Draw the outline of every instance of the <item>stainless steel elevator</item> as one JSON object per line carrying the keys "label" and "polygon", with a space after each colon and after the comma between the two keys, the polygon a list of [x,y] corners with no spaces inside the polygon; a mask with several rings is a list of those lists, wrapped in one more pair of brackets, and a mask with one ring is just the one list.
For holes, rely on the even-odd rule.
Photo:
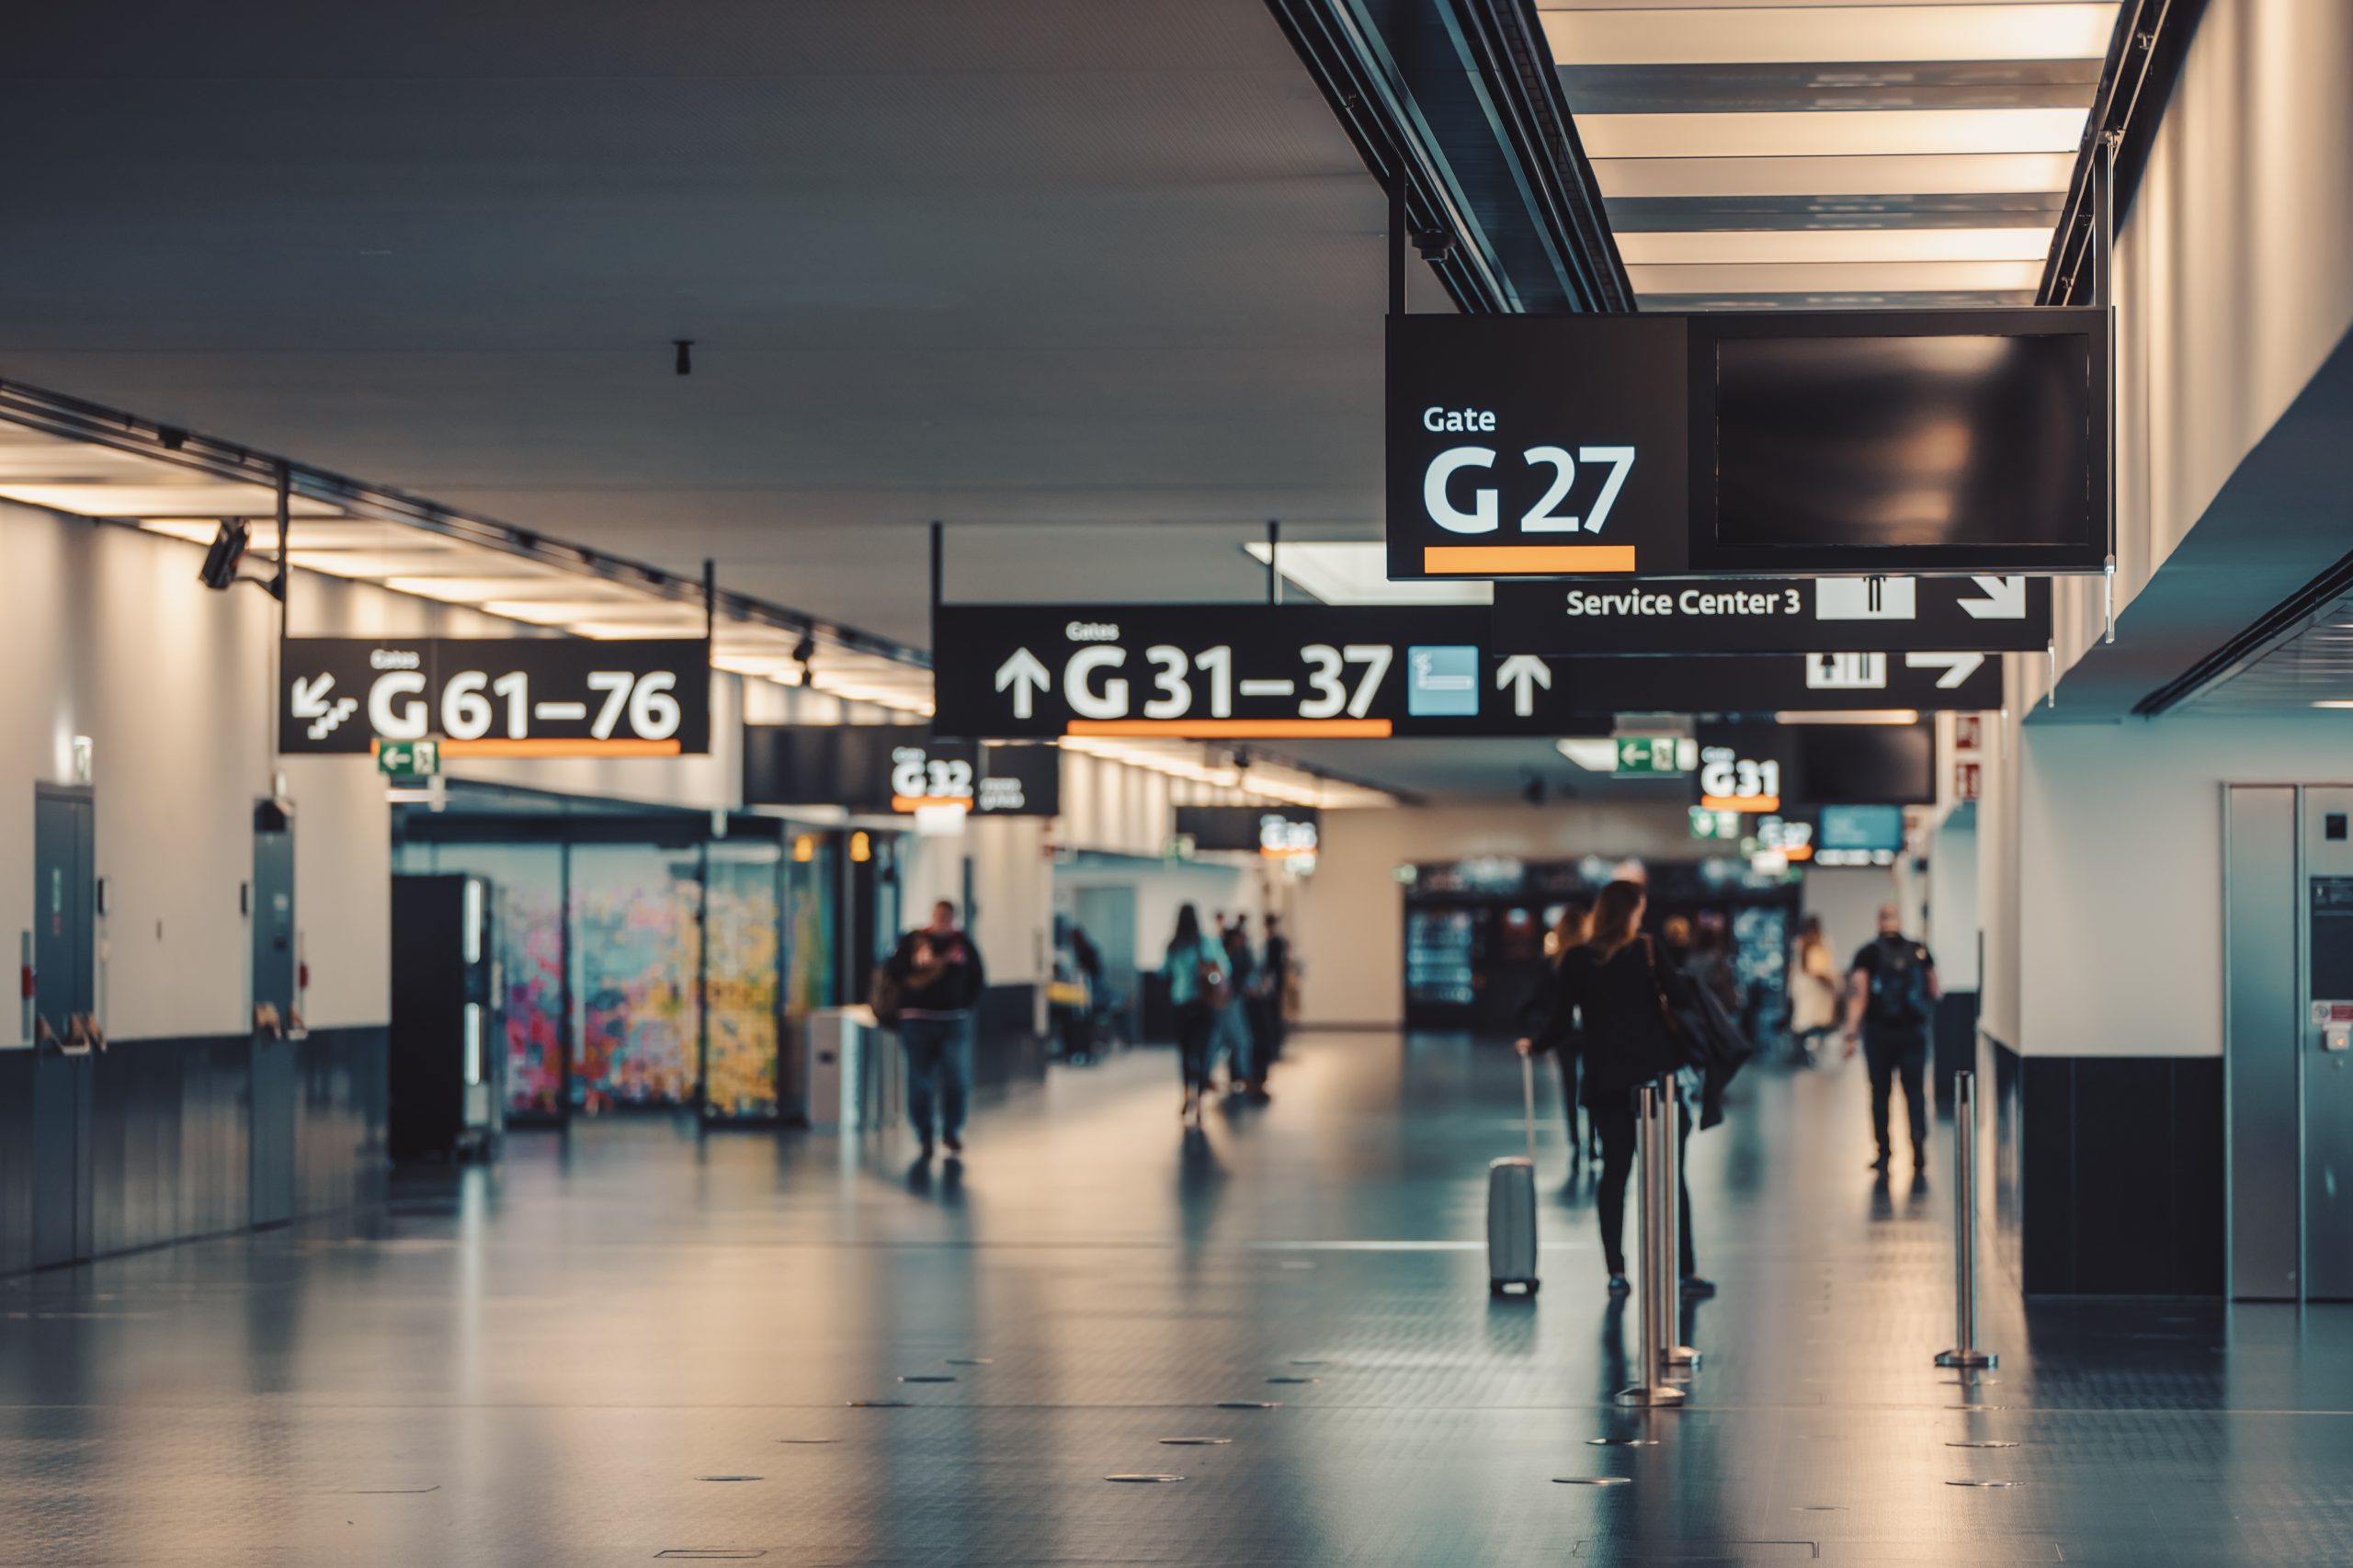
{"label": "stainless steel elevator", "polygon": [[2230,786],[2225,805],[2226,1091],[2229,1146],[2230,1293],[2240,1300],[2353,1301],[2353,786]]}

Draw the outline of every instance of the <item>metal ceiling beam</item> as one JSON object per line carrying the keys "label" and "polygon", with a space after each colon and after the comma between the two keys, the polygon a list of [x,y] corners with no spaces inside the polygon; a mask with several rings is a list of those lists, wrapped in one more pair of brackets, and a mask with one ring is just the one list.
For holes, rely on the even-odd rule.
{"label": "metal ceiling beam", "polygon": [[2155,132],[2207,0],[2124,0],[2081,143],[2075,167],[2045,266],[2037,302],[2052,306],[2091,302],[2098,228],[2095,173],[2109,141],[2115,144],[2114,225],[2122,226],[2145,171]]}
{"label": "metal ceiling beam", "polygon": [[1452,247],[1428,262],[1458,308],[1469,314],[1632,310],[1632,291],[1601,212],[1597,187],[1581,150],[1529,0],[1267,0],[1269,7],[1373,176],[1392,195],[1403,179],[1409,232],[1450,235]]}

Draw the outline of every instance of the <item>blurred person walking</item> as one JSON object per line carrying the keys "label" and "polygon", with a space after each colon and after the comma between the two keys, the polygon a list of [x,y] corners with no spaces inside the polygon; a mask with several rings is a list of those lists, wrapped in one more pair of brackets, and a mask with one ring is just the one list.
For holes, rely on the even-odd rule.
{"label": "blurred person walking", "polygon": [[1933,958],[1926,946],[1904,935],[1898,907],[1885,903],[1878,912],[1879,936],[1858,952],[1851,965],[1845,1055],[1851,1059],[1859,1037],[1869,1070],[1877,1153],[1871,1168],[1884,1176],[1892,1162],[1890,1115],[1893,1085],[1900,1077],[1904,1095],[1915,1172],[1926,1168],[1927,1121],[1924,1081],[1934,1006],[1941,994]]}
{"label": "blurred person walking", "polygon": [[[1677,1074],[1688,1054],[1670,1019],[1667,970],[1656,944],[1640,931],[1647,899],[1642,884],[1620,880],[1605,887],[1592,912],[1584,939],[1563,955],[1548,1018],[1537,1034],[1516,1042],[1521,1054],[1568,1050],[1582,1054],[1580,1096],[1600,1141],[1603,1165],[1596,1208],[1612,1295],[1630,1291],[1622,1237],[1626,1188],[1636,1153],[1636,1096],[1641,1085]],[[1713,1284],[1697,1276],[1688,1193],[1679,1164],[1677,1183],[1681,1214],[1679,1270],[1686,1295],[1713,1294]],[[1673,1092],[1687,1145],[1691,1121],[1678,1083]]]}
{"label": "blurred person walking", "polygon": [[1201,1096],[1210,1085],[1210,1051],[1215,1007],[1230,1001],[1232,990],[1222,943],[1205,935],[1193,903],[1181,905],[1163,964],[1171,1005],[1174,1008],[1184,1096],[1179,1114],[1199,1124]]}
{"label": "blurred person walking", "polygon": [[1839,988],[1836,964],[1820,917],[1809,915],[1802,923],[1791,956],[1789,973],[1790,1031],[1794,1060],[1809,1067],[1814,1064],[1819,1043],[1839,1028]]}
{"label": "blurred person walking", "polygon": [[933,1154],[937,1110],[938,1140],[952,1155],[960,1153],[972,1071],[973,1013],[985,984],[983,966],[976,946],[958,924],[956,904],[944,899],[935,905],[929,925],[905,934],[885,966],[908,1074],[908,1108],[926,1160]]}

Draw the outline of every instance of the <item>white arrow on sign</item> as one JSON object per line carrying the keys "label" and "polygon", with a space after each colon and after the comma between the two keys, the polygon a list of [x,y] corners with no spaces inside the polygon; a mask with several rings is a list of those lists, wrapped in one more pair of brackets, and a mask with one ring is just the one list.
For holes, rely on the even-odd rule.
{"label": "white arrow on sign", "polygon": [[1958,688],[1984,665],[1986,655],[1979,653],[1914,653],[1905,654],[1906,668],[1941,669],[1945,672],[1935,683],[1939,689]]}
{"label": "white arrow on sign", "polygon": [[312,682],[298,676],[293,679],[290,707],[291,716],[298,719],[313,719],[324,717],[330,710],[326,696],[335,684],[333,674],[323,674]]}
{"label": "white arrow on sign", "polygon": [[1984,598],[1963,598],[1959,601],[1960,607],[1973,619],[2025,619],[2027,612],[2027,577],[2023,575],[1974,575],[1972,580],[1987,597]]}
{"label": "white arrow on sign", "polygon": [[1498,669],[1495,684],[1499,690],[1509,685],[1515,688],[1514,706],[1516,714],[1520,717],[1531,717],[1533,710],[1533,688],[1538,686],[1549,691],[1552,684],[1551,669],[1541,657],[1524,653],[1511,656],[1504,660]]}
{"label": "white arrow on sign", "polygon": [[1032,717],[1035,694],[1049,689],[1052,678],[1043,664],[1023,646],[995,673],[995,689],[1001,692],[1013,687],[1012,707],[1015,718],[1026,721]]}

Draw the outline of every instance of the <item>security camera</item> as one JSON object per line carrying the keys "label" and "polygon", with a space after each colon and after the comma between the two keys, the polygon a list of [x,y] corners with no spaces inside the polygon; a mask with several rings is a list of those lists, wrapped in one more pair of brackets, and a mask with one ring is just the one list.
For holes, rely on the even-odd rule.
{"label": "security camera", "polygon": [[805,668],[813,660],[816,651],[816,644],[812,635],[804,632],[791,652],[794,662]]}
{"label": "security camera", "polygon": [[1410,236],[1411,242],[1425,261],[1434,263],[1446,259],[1450,254],[1456,240],[1450,233],[1441,230],[1413,231]]}
{"label": "security camera", "polygon": [[226,591],[239,580],[239,569],[248,546],[248,528],[242,519],[224,519],[209,549],[199,573],[199,582],[213,591]]}

